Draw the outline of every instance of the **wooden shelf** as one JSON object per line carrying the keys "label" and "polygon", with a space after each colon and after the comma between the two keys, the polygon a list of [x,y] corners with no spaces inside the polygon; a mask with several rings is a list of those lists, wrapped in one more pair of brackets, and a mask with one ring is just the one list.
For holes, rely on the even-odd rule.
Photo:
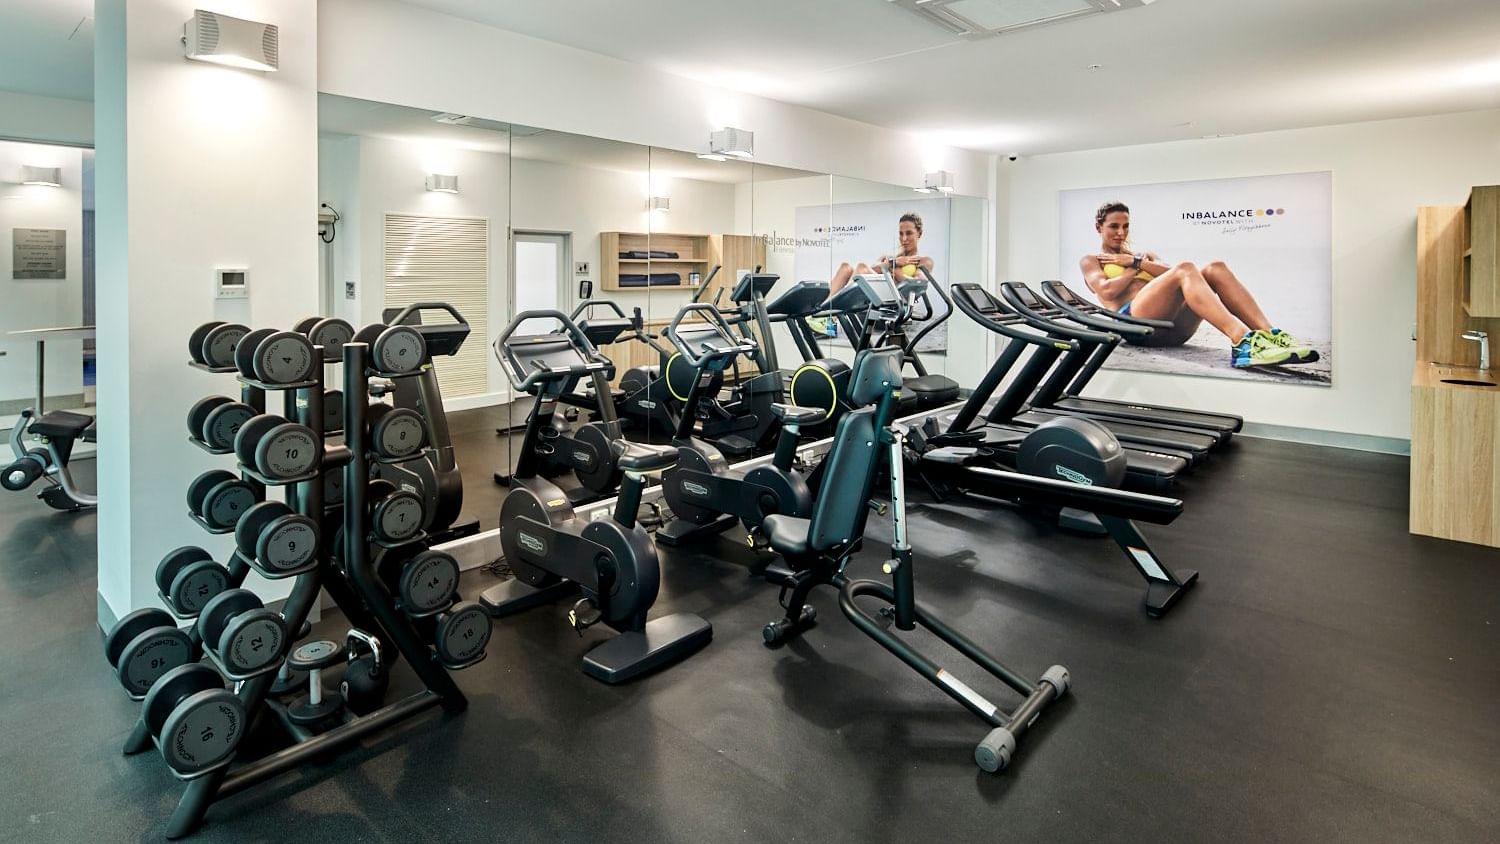
{"label": "wooden shelf", "polygon": [[622,264],[629,263],[633,263],[645,264],[649,263],[662,264],[678,263],[699,264],[707,264],[711,262],[707,259],[681,258],[652,258],[648,259],[628,258],[617,258],[617,262]]}

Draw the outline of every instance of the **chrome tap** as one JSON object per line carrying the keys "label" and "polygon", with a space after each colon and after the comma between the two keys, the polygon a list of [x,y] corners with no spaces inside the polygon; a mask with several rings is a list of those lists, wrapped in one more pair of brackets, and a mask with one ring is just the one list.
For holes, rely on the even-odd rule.
{"label": "chrome tap", "polygon": [[1463,339],[1478,342],[1480,347],[1480,360],[1478,368],[1482,371],[1488,371],[1490,367],[1490,356],[1487,332],[1480,330],[1467,330],[1461,335]]}

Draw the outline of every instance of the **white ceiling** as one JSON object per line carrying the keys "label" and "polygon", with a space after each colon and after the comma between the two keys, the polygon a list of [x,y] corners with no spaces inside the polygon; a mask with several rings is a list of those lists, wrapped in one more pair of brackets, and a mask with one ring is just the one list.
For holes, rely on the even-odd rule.
{"label": "white ceiling", "polygon": [[742,162],[715,162],[703,160],[690,153],[648,147],[568,133],[515,126],[513,138],[503,131],[434,122],[434,111],[323,94],[319,94],[319,132],[423,143],[430,142],[461,148],[500,153],[510,152],[514,158],[633,173],[644,173],[730,184],[804,177],[812,174],[804,171]]}
{"label": "white ceiling", "polygon": [[35,95],[88,101],[93,99],[93,0],[0,0],[0,89]]}
{"label": "white ceiling", "polygon": [[880,125],[926,132],[950,144],[998,152],[1037,153],[1500,107],[1500,3],[1495,0],[1159,0],[1151,6],[966,42],[884,0],[499,0],[404,0],[417,5],[716,84]]}

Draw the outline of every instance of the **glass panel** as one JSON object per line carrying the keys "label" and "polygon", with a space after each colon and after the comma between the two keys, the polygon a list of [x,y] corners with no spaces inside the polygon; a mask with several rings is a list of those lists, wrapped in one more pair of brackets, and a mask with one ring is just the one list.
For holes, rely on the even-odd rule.
{"label": "glass panel", "polygon": [[[946,289],[954,283],[971,282],[991,286],[990,274],[987,270],[990,226],[987,200],[980,197],[952,195],[950,199],[949,271],[937,279]],[[974,388],[994,361],[990,343],[993,335],[955,309],[946,326],[947,351],[943,361],[943,373],[965,388]]]}
{"label": "glass panel", "polygon": [[[393,318],[396,310],[417,302],[441,302],[453,307],[470,327],[462,342],[434,357],[432,383],[419,378],[398,380],[392,400],[431,412],[431,391],[445,407],[441,423],[431,422],[434,451],[417,461],[380,471],[410,470],[419,480],[457,472],[463,477],[463,516],[479,518],[482,529],[497,526],[500,495],[491,473],[513,471],[518,437],[496,435],[524,422],[525,404],[489,406],[496,396],[510,392],[510,385],[490,347],[510,319],[511,127],[499,121],[320,94],[319,107],[320,281],[324,315],[345,318],[357,328]],[[430,530],[441,531],[461,516],[454,507],[438,504],[430,514]],[[417,315],[425,326],[455,322],[442,310],[423,310]],[[453,407],[461,400],[475,409],[456,419]]]}

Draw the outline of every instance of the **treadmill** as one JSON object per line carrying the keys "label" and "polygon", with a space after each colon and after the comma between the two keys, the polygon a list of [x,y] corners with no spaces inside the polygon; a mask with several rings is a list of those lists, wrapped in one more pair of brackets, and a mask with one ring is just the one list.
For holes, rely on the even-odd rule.
{"label": "treadmill", "polygon": [[[1205,459],[1209,451],[1222,443],[1220,435],[1199,429],[1125,421],[1119,418],[1038,406],[1032,397],[1045,377],[1058,362],[1060,356],[1050,355],[1043,359],[1034,354],[1016,380],[1007,389],[1000,402],[1013,414],[1010,421],[1034,427],[1059,416],[1076,416],[1096,421],[1112,432],[1123,444],[1187,454],[1194,463]],[[1099,345],[1119,344],[1119,335],[1088,329],[1080,329],[1067,324],[1065,314],[1044,302],[1024,284],[1019,282],[1005,282],[1000,285],[1000,299],[1004,306],[1033,327],[1055,338],[1077,341],[1068,353],[1075,357]]]}
{"label": "treadmill", "polygon": [[[1062,362],[1033,397],[1032,406],[1047,407],[1133,421],[1207,429],[1227,438],[1242,429],[1243,419],[1239,416],[1117,400],[1083,397],[1079,395],[1119,343],[1098,345],[1089,353],[1070,356]],[[1060,281],[1041,281],[1041,293],[1052,305],[1078,324],[1119,335],[1124,339],[1148,337],[1154,330],[1174,327],[1171,321],[1151,320],[1110,311],[1081,298]]]}
{"label": "treadmill", "polygon": [[[939,427],[950,433],[979,430],[984,433],[983,446],[996,452],[1006,464],[1013,465],[1020,443],[1041,420],[1029,425],[1011,421],[1040,377],[1062,354],[1079,348],[1078,339],[1056,337],[1030,329],[1024,317],[1007,311],[983,286],[973,283],[959,283],[952,286],[952,300],[958,309],[981,326],[1010,340],[959,411],[936,416]],[[1134,489],[1159,490],[1170,488],[1178,475],[1187,469],[1190,462],[1187,454],[1121,443],[1127,458],[1126,485]],[[1008,390],[992,404],[991,398],[1029,346],[1034,349],[1031,359],[1013,384],[1022,383],[1022,390]],[[1088,335],[1097,332],[1066,330],[1075,334]]]}

